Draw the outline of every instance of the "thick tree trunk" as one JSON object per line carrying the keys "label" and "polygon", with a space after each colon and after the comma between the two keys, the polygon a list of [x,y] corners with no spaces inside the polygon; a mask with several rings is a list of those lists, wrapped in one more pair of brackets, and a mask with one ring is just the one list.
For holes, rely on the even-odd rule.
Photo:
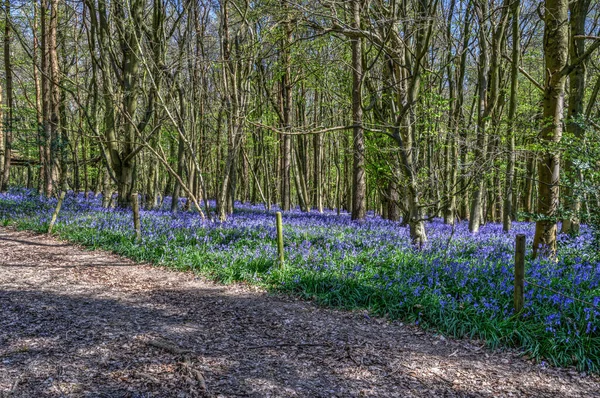
{"label": "thick tree trunk", "polygon": [[[584,101],[586,86],[586,63],[582,62],[575,66],[569,75],[569,99],[566,129],[577,141],[581,146],[584,133],[580,118],[584,115]],[[571,159],[565,158],[565,173],[568,177],[568,183],[564,193],[565,207],[568,213],[567,218],[563,219],[561,233],[578,234],[580,226],[579,215],[581,209],[581,194],[575,186],[579,184],[582,179],[581,172],[575,168]],[[585,34],[585,22],[591,0],[580,0],[570,3],[570,34],[569,59],[574,60],[583,55],[585,51],[585,41],[574,37]]]}
{"label": "thick tree trunk", "polygon": [[545,29],[544,52],[545,56],[546,84],[544,88],[543,107],[543,126],[540,137],[544,152],[540,154],[538,165],[538,191],[537,212],[540,218],[536,223],[535,233],[533,243],[533,256],[540,254],[553,256],[556,252],[557,222],[556,218],[559,205],[560,155],[552,146],[560,141],[562,136],[563,111],[564,107],[564,94],[566,75],[562,72],[567,64],[569,46],[568,41],[569,36],[568,13],[568,0],[546,0],[544,9]]}

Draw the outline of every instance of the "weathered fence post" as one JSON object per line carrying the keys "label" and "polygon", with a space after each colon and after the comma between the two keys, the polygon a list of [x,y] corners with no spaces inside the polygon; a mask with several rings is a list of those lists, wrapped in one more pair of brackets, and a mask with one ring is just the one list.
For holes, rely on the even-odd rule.
{"label": "weathered fence post", "polygon": [[138,244],[141,240],[141,228],[139,208],[139,202],[138,195],[137,193],[133,193],[131,198],[132,200],[133,219],[135,232],[136,234],[136,241]]}
{"label": "weathered fence post", "polygon": [[284,252],[282,222],[282,213],[277,211],[276,216],[277,238],[278,251],[279,257],[279,267],[283,269],[284,263]]}
{"label": "weathered fence post", "polygon": [[526,238],[524,234],[519,234],[516,236],[515,255],[514,286],[514,305],[515,313],[518,314],[522,311],[524,304],[524,287],[525,265],[525,253],[526,249],[525,240]]}
{"label": "weathered fence post", "polygon": [[61,208],[63,202],[66,195],[66,191],[62,191],[60,195],[55,209],[50,222],[48,229],[48,234],[51,234]]}

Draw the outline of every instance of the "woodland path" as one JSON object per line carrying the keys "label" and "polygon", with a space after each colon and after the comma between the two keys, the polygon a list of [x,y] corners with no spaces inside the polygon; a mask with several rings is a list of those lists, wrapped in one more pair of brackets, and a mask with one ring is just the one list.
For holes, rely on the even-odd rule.
{"label": "woodland path", "polygon": [[219,285],[197,278],[192,274],[139,264],[102,251],[90,251],[48,236],[0,228],[0,397],[362,397],[600,397],[600,378],[582,375],[571,369],[546,368],[519,357],[512,351],[492,352],[476,342],[447,339],[411,326],[368,317],[365,313],[330,310],[289,297],[274,295],[243,285]]}

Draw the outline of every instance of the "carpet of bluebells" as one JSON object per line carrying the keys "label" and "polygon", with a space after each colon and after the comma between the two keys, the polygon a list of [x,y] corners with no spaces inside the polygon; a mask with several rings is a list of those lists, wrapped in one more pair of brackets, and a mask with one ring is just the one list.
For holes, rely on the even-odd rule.
{"label": "carpet of bluebells", "polygon": [[[170,203],[164,203],[163,210],[141,211],[143,241],[135,243],[131,211],[101,208],[101,198],[86,199],[82,195],[67,195],[55,231],[60,237],[92,247],[100,247],[140,261],[147,261],[187,270],[224,282],[243,281],[259,285],[271,290],[286,291],[327,305],[351,309],[366,309],[371,316],[383,316],[417,324],[451,336],[481,339],[493,347],[517,347],[524,355],[560,366],[575,366],[581,370],[600,372],[600,252],[586,227],[578,237],[560,236],[558,261],[527,259],[525,294],[525,311],[516,317],[512,308],[514,243],[517,232],[526,234],[529,248],[532,240],[533,224],[516,222],[510,234],[503,233],[500,224],[484,225],[476,236],[469,233],[467,223],[459,223],[454,228],[436,220],[427,224],[429,243],[423,250],[416,250],[411,246],[407,228],[373,215],[362,222],[351,221],[349,215],[332,211],[304,213],[298,210],[283,213],[286,267],[278,268],[274,210],[268,211],[262,206],[238,204],[235,214],[226,222],[203,221],[197,213],[180,211],[175,215],[169,212]],[[45,232],[57,200],[43,198],[31,191],[15,190],[0,196],[0,225]]]}

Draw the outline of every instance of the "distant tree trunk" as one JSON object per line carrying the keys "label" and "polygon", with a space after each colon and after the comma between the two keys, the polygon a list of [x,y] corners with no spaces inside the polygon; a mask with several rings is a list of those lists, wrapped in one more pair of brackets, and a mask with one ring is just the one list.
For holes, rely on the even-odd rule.
{"label": "distant tree trunk", "polygon": [[477,135],[474,153],[474,172],[473,182],[474,188],[471,205],[469,221],[470,232],[477,233],[482,222],[481,216],[482,212],[485,179],[484,176],[484,168],[486,159],[487,137],[487,128],[488,120],[486,112],[488,108],[488,75],[490,66],[488,41],[489,21],[488,4],[487,0],[477,0],[476,3],[477,14],[479,19],[479,34],[478,38],[479,44],[478,88],[477,125]]}
{"label": "distant tree trunk", "polygon": [[536,158],[535,154],[530,152],[525,153],[526,159],[524,178],[524,190],[522,198],[522,204],[523,210],[526,214],[525,221],[531,221],[531,217],[533,202],[533,194],[535,174]]}
{"label": "distant tree trunk", "polygon": [[[459,172],[465,167],[466,159],[466,129],[464,125],[464,114],[463,110],[464,102],[465,81],[467,66],[467,49],[470,37],[469,32],[472,19],[469,15],[472,8],[472,3],[470,0],[466,5],[464,26],[462,32],[462,44],[460,48],[460,55],[457,59],[456,97],[454,105],[453,126],[453,135],[451,146],[451,150],[453,154],[453,161],[450,182],[452,189],[450,203],[450,208],[454,209],[453,217],[465,218],[468,217],[468,192],[466,179],[462,173],[459,180]],[[466,200],[457,203],[458,199],[457,189],[464,195]]]}
{"label": "distant tree trunk", "polygon": [[[313,162],[314,188],[315,186],[314,195],[314,205],[321,214],[324,210],[323,201],[323,184],[322,175],[323,149],[323,138],[322,134],[315,134],[313,137],[313,153],[314,157]],[[315,90],[315,118],[314,122],[316,126],[317,120],[316,116],[319,105],[319,91]]]}
{"label": "distant tree trunk", "polygon": [[393,221],[399,221],[401,217],[400,210],[401,210],[399,205],[400,201],[400,197],[398,187],[398,182],[401,177],[397,171],[399,170],[399,163],[396,159],[394,174],[391,179],[388,183],[386,189],[386,201],[385,205],[388,209],[385,209],[386,217],[383,217]]}
{"label": "distant tree trunk", "polygon": [[313,138],[314,154],[314,174],[315,194],[315,198],[314,202],[317,209],[319,213],[323,213],[323,174],[322,170],[323,154],[323,136],[320,134],[315,134]]}
{"label": "distant tree trunk", "polygon": [[112,199],[113,189],[112,191],[111,181],[108,170],[108,166],[107,168],[104,174],[103,173],[102,190],[103,195],[102,206],[103,208],[107,208],[110,206]]}
{"label": "distant tree trunk", "polygon": [[[495,30],[489,27],[491,17],[487,1],[477,0],[476,6],[480,23],[479,38],[479,68],[478,83],[479,91],[477,121],[477,137],[475,150],[474,173],[473,183],[474,187],[469,224],[470,231],[474,233],[478,232],[480,225],[485,221],[483,207],[485,184],[485,173],[488,168],[486,164],[489,150],[497,146],[495,141],[488,141],[488,126],[490,119],[498,122],[500,114],[499,110],[502,97],[500,87],[500,66],[502,47],[505,35],[505,30],[508,18],[508,8],[510,0],[504,0],[499,20],[495,25]],[[488,32],[492,30],[491,50],[488,46]],[[488,205],[492,206],[494,201],[489,201]]]}
{"label": "distant tree trunk", "polygon": [[[233,212],[237,178],[236,176],[237,166],[245,133],[244,124],[248,103],[248,95],[250,91],[250,74],[255,64],[251,53],[240,53],[240,48],[245,40],[244,33],[239,30],[235,31],[233,41],[235,51],[231,52],[229,28],[228,3],[224,0],[221,4],[221,51],[223,59],[223,66],[221,76],[222,80],[224,107],[227,112],[227,155],[224,169],[222,173],[223,177],[217,197],[217,212],[220,219],[225,220],[228,214]],[[244,30],[253,28],[246,26]]]}
{"label": "distant tree trunk", "polygon": [[[456,201],[455,188],[457,172],[455,165],[455,159],[456,137],[457,129],[453,127],[458,125],[456,106],[460,106],[457,99],[454,71],[453,67],[455,63],[453,60],[452,48],[449,44],[447,51],[447,72],[449,96],[450,100],[448,116],[449,117],[444,148],[444,156],[445,164],[444,171],[445,175],[444,190],[444,197],[442,205],[442,210],[445,224],[454,225],[456,208]],[[456,1],[451,0],[448,13],[446,36],[448,43],[451,43],[452,37],[452,19],[454,12]]]}
{"label": "distant tree trunk", "polygon": [[[183,87],[179,87],[178,92],[180,107],[178,120],[180,132],[178,137],[177,154],[177,175],[182,179],[184,178],[184,174],[186,161],[186,156],[184,138],[184,133],[185,129],[184,125],[186,116],[186,110]],[[174,183],[174,187],[172,196],[171,213],[177,213],[178,210],[179,198],[181,194],[182,186],[180,182],[177,179]]]}
{"label": "distant tree trunk", "polygon": [[[220,4],[221,8],[221,53],[223,61],[222,77],[224,92],[225,109],[228,117],[227,130],[227,153],[226,160],[223,171],[223,177],[217,192],[217,212],[220,220],[225,221],[229,213],[228,202],[230,201],[232,186],[232,181],[235,177],[235,160],[238,158],[234,152],[235,148],[235,127],[232,126],[235,120],[234,111],[234,104],[235,98],[232,92],[235,88],[235,83],[232,77],[234,74],[233,65],[230,52],[229,19],[228,1],[224,1]],[[219,129],[221,124],[219,120]]]}
{"label": "distant tree trunk", "polygon": [[552,256],[556,253],[557,223],[556,217],[559,205],[559,194],[560,160],[559,153],[552,147],[561,140],[562,132],[564,101],[564,93],[566,76],[562,71],[567,65],[569,47],[568,0],[546,0],[544,11],[545,26],[544,43],[545,67],[546,73],[543,102],[543,126],[540,136],[541,143],[544,147],[543,152],[539,155],[538,170],[538,191],[537,212],[541,219],[536,222],[535,233],[533,243],[533,257],[540,253]]}

